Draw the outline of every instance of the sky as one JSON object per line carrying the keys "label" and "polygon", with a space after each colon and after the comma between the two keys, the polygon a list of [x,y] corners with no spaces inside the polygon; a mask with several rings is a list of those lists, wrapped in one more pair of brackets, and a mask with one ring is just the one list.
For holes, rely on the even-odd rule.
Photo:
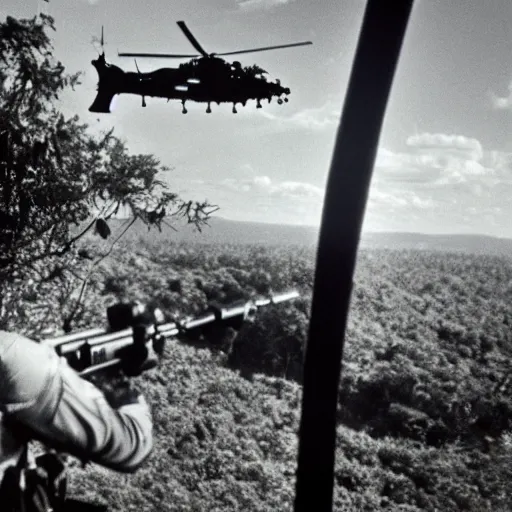
{"label": "sky", "polygon": [[[173,170],[163,176],[166,182],[185,199],[205,200],[220,206],[219,215],[229,219],[318,226],[333,147],[365,7],[364,0],[186,0],[148,0],[144,2],[132,0],[3,0],[0,12],[2,21],[6,15],[29,18],[41,10],[55,17],[56,31],[53,36],[55,54],[69,72],[83,71],[82,85],[62,96],[61,105],[67,116],[76,114],[94,130],[113,128],[133,153],[152,153]],[[449,2],[442,0],[416,0],[408,27],[381,134],[363,231],[404,231],[430,233],[476,233],[512,238],[512,40],[512,3],[508,0]],[[147,97],[147,107],[142,109],[140,96],[116,96],[113,114],[93,114],[87,111],[96,94],[97,74],[90,62],[98,53],[91,42],[104,25],[107,60],[129,71],[136,71],[133,59],[117,57],[117,51],[139,52],[196,53],[175,23],[182,19],[207,51],[218,52],[311,40],[314,45],[237,56],[244,66],[257,63],[291,90],[289,104],[265,103],[257,110],[253,100],[233,115],[229,104],[212,105],[213,114],[206,115],[204,104],[187,103],[188,114],[182,115],[180,102]],[[137,59],[141,72],[180,64],[179,60]]]}

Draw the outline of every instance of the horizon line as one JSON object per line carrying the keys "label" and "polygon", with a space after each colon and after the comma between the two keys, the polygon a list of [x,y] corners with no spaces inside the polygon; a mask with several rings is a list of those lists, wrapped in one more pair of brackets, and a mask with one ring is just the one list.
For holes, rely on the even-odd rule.
{"label": "horizon line", "polygon": [[[368,234],[373,235],[377,234],[386,235],[392,234],[411,235],[416,235],[428,237],[440,237],[459,236],[457,237],[469,236],[495,239],[502,240],[512,240],[512,236],[505,236],[492,235],[479,232],[474,232],[470,233],[466,232],[430,233],[418,231],[390,230],[362,230],[361,236]],[[319,231],[320,229],[320,225],[312,224],[295,224],[283,222],[269,222],[254,220],[242,220],[230,218],[218,215],[214,215],[208,220],[218,219],[229,222],[248,224],[257,224],[269,226],[283,226],[297,228],[304,228]],[[112,217],[118,220],[126,220],[133,217],[129,215],[127,216],[120,216]],[[169,219],[176,218],[171,215],[165,217]]]}

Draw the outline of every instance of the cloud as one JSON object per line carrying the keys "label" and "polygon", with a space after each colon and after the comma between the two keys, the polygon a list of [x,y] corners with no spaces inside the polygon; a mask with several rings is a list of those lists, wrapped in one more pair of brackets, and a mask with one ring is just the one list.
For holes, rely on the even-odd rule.
{"label": "cloud", "polygon": [[269,176],[254,176],[253,178],[247,179],[226,179],[220,182],[221,186],[237,192],[249,192],[253,194],[266,195],[270,197],[302,200],[305,199],[317,199],[323,197],[324,192],[321,188],[309,183],[290,181],[285,181],[274,183]]}
{"label": "cloud", "polygon": [[507,87],[509,92],[507,96],[501,97],[492,92],[493,91],[489,92],[490,101],[494,109],[501,110],[512,110],[512,80]]}
{"label": "cloud", "polygon": [[460,135],[436,133],[426,133],[409,137],[406,141],[407,151],[394,152],[382,147],[378,150],[367,209],[367,224],[370,229],[405,229],[409,231],[418,230],[420,225],[430,232],[485,232],[492,228],[496,234],[511,233],[508,220],[512,214],[512,154],[498,151],[486,151],[478,140]]}
{"label": "cloud", "polygon": [[439,151],[448,152],[451,154],[466,156],[474,160],[478,160],[482,158],[483,154],[482,146],[478,140],[459,135],[450,135],[438,133],[434,134],[426,133],[410,136],[406,141],[407,145],[420,151],[429,151],[431,155],[433,151]]}
{"label": "cloud", "polygon": [[276,181],[265,175],[255,175],[249,178],[240,177],[234,178],[229,178],[219,181],[205,181],[204,185],[194,187],[193,194],[194,198],[208,199],[221,207],[223,215],[242,220],[250,220],[297,224],[319,224],[324,192],[322,188],[306,182],[290,181]]}
{"label": "cloud", "polygon": [[323,199],[324,192],[321,188],[308,183],[288,181],[286,181],[275,187],[272,192],[275,196],[292,199],[310,199],[314,200]]}
{"label": "cloud", "polygon": [[268,176],[256,176],[252,181],[256,186],[263,189],[267,189],[271,186],[272,182]]}
{"label": "cloud", "polygon": [[247,10],[248,11],[252,10],[267,9],[271,9],[275,7],[285,5],[296,0],[237,0],[238,7],[243,10]]}
{"label": "cloud", "polygon": [[401,208],[406,208],[411,207],[421,209],[427,209],[435,206],[435,202],[429,197],[423,198],[415,192],[410,190],[392,191],[383,191],[376,187],[370,189],[369,200],[369,206],[372,208],[378,207]]}
{"label": "cloud", "polygon": [[379,148],[377,155],[375,175],[377,181],[384,181],[402,183],[408,183],[412,185],[439,186],[455,183],[461,184],[485,177],[487,184],[491,184],[499,171],[497,155],[494,155],[494,161],[485,154],[479,140],[458,135],[436,134],[426,133],[412,136],[405,141],[411,151],[398,153]]}
{"label": "cloud", "polygon": [[[509,220],[512,216],[512,153],[485,150],[478,140],[460,135],[434,133],[411,136],[407,139],[404,151],[398,152],[382,147],[378,149],[374,172],[365,213],[364,229],[374,231],[404,230],[436,233],[477,232],[512,237],[512,226]],[[243,220],[318,225],[321,218],[325,188],[306,181],[278,180],[268,172],[257,171],[246,164],[246,173],[240,173],[240,166],[234,170],[233,178],[216,180],[210,179],[192,186],[189,178],[183,177],[194,196],[201,200],[206,198],[221,207],[221,216]]]}
{"label": "cloud", "polygon": [[396,153],[379,147],[377,154],[374,173],[374,180],[379,181],[416,184],[429,183],[433,182],[440,176],[442,169],[432,163],[432,159],[427,155],[416,155],[408,153]]}
{"label": "cloud", "polygon": [[341,111],[341,106],[337,104],[331,99],[319,107],[306,108],[289,116],[283,116],[267,111],[262,111],[262,116],[267,119],[273,121],[278,129],[287,129],[294,128],[319,131],[336,126],[339,122]]}

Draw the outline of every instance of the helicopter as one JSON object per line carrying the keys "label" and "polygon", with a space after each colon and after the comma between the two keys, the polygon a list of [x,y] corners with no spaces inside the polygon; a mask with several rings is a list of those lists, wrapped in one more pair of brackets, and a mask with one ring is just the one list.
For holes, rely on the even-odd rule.
{"label": "helicopter", "polygon": [[[237,113],[236,104],[245,106],[248,100],[256,100],[256,108],[262,108],[261,101],[265,99],[270,103],[273,97],[277,97],[277,104],[288,102],[289,88],[281,85],[280,80],[268,81],[264,75],[268,73],[257,65],[243,67],[239,61],[228,62],[220,57],[224,56],[307,45],[312,45],[311,41],[249,49],[223,53],[207,53],[199,43],[183,21],[176,22],[198,54],[118,53],[118,57],[134,57],[136,72],[125,71],[117,66],[107,63],[104,50],[103,26],[101,33],[102,52],[97,59],[91,62],[97,71],[99,78],[96,97],[88,111],[98,113],[109,113],[113,97],[117,94],[133,94],[142,96],[142,107],[146,106],[146,97],[157,97],[181,100],[183,114],[187,114],[186,101],[207,103],[206,113],[211,113],[211,103],[233,103],[232,112]],[[140,72],[136,58],[164,58],[191,59],[175,68],[162,68],[149,72]]]}

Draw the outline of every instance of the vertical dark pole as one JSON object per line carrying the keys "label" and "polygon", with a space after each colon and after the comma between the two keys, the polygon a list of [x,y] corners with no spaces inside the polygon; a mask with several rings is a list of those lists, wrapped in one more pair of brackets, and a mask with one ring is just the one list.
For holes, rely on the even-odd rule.
{"label": "vertical dark pole", "polygon": [[333,499],[333,477],[335,458],[337,400],[345,330],[349,309],[355,263],[362,224],[381,128],[390,91],[412,6],[413,0],[395,0],[391,2],[380,0],[368,0],[337,137],[327,185],[317,256],[311,319],[304,368],[304,381],[296,489],[295,512],[331,512]]}

